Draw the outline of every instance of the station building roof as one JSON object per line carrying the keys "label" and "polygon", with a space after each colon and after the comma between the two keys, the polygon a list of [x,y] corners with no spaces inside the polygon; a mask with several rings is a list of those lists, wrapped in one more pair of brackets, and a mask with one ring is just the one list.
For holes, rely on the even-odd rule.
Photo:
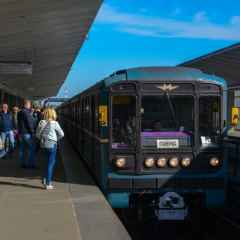
{"label": "station building roof", "polygon": [[190,67],[199,69],[206,73],[211,74],[213,74],[223,78],[227,81],[228,87],[230,89],[240,88],[240,43],[236,43],[236,44],[230,46],[219,50],[200,57],[183,63],[178,66],[181,66]]}
{"label": "station building roof", "polygon": [[58,91],[65,79],[78,52],[86,38],[89,29],[103,0],[26,0],[22,1],[18,0],[4,0],[0,2],[0,88],[19,96],[23,96],[37,99],[55,95]]}

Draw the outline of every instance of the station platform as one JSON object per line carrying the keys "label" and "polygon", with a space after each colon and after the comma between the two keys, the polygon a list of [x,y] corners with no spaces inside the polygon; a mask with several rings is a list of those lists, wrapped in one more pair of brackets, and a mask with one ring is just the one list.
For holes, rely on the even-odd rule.
{"label": "station platform", "polygon": [[40,152],[37,160],[39,168],[35,170],[19,168],[19,164],[17,158],[17,152],[11,157],[0,159],[0,219],[1,239],[12,240],[64,240],[69,239],[73,240],[108,239],[120,240],[130,239],[129,235],[117,216],[111,208],[81,162],[78,155],[74,151],[66,140],[61,143],[59,150],[59,160],[56,169],[54,179],[55,190],[51,191],[45,190],[41,182],[42,175],[46,165],[46,161],[44,155]]}

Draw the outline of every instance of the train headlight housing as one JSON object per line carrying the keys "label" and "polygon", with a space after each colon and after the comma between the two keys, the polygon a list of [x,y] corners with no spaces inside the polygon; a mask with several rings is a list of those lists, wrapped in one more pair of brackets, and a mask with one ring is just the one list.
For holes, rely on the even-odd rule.
{"label": "train headlight housing", "polygon": [[124,168],[126,165],[126,158],[122,157],[118,157],[120,158],[117,158],[115,163],[118,168]]}
{"label": "train headlight housing", "polygon": [[212,157],[209,162],[212,167],[218,167],[220,165],[220,161],[219,158],[215,157]]}
{"label": "train headlight housing", "polygon": [[189,157],[184,157],[181,162],[181,165],[184,167],[189,167],[191,165],[192,159]]}
{"label": "train headlight housing", "polygon": [[154,166],[155,162],[154,158],[148,157],[150,158],[146,158],[144,162],[145,166],[145,167],[150,168],[152,168]]}
{"label": "train headlight housing", "polygon": [[157,166],[161,168],[164,168],[167,164],[167,159],[164,157],[160,157],[157,161]]}
{"label": "train headlight housing", "polygon": [[169,163],[170,167],[174,168],[178,167],[179,163],[179,159],[176,157],[172,157],[169,161]]}

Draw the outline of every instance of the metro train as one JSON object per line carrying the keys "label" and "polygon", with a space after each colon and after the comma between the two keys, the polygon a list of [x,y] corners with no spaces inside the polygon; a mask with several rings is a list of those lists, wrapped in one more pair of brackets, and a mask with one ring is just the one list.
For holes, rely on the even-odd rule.
{"label": "metro train", "polygon": [[224,79],[211,75],[206,74],[196,69],[181,67],[144,67],[118,71],[81,93],[59,107],[58,111],[65,130],[69,134],[71,142],[80,154],[109,202],[113,208],[134,208],[151,209],[160,220],[183,220],[188,216],[190,209],[195,206],[214,209],[223,207],[225,200],[225,190],[227,178],[227,162],[224,158],[222,143],[222,135],[227,116],[226,93],[227,87]]}

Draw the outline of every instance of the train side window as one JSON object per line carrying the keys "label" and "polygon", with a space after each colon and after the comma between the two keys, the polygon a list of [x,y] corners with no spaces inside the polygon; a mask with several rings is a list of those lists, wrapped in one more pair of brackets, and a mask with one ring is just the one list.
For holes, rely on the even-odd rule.
{"label": "train side window", "polygon": [[91,122],[90,113],[90,100],[89,95],[86,99],[86,101],[87,99],[85,108],[86,114],[86,126],[89,131],[90,129],[91,124],[90,120]]}
{"label": "train side window", "polygon": [[80,122],[80,99],[78,102],[78,125]]}
{"label": "train side window", "polygon": [[136,141],[136,97],[134,96],[129,96],[125,95],[127,96],[113,96],[112,99],[112,148],[119,149],[124,148],[135,147]]}
{"label": "train side window", "polygon": [[92,132],[95,132],[95,121],[96,123],[95,118],[96,120],[95,113],[96,110],[95,105],[95,96],[93,96],[95,95],[91,96],[91,128]]}
{"label": "train side window", "polygon": [[83,96],[82,101],[82,128],[85,128],[85,123],[86,125],[85,118],[85,99]]}
{"label": "train side window", "polygon": [[99,108],[100,98],[98,94],[95,98],[95,104],[96,102],[95,109],[95,132],[99,137],[100,133],[99,135],[100,123],[98,119],[99,117],[98,110]]}
{"label": "train side window", "polygon": [[84,128],[84,98],[82,98],[81,101],[81,123],[82,123],[81,127]]}
{"label": "train side window", "polygon": [[220,105],[221,101],[219,96],[202,96],[200,97],[199,106],[199,129],[201,141],[202,145],[207,145],[215,143],[218,143],[220,137],[221,131],[221,116]]}

